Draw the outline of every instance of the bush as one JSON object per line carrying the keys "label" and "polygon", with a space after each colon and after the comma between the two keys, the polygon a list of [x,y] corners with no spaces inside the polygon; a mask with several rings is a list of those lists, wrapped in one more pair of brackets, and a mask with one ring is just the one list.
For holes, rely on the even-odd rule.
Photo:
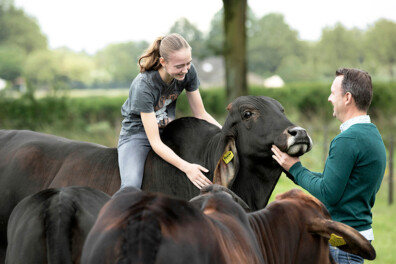
{"label": "bush", "polygon": [[[18,99],[10,98],[0,98],[0,124],[2,128],[25,129],[37,130],[44,126],[53,126],[66,129],[76,128],[83,129],[92,124],[104,121],[109,123],[113,127],[119,126],[122,120],[121,107],[125,100],[126,96],[111,97],[94,95],[85,97],[70,98],[66,97],[47,97],[37,100],[30,97],[22,97]],[[327,122],[331,117],[331,105],[327,100],[330,93],[330,85],[321,83],[300,83],[296,84],[290,84],[280,89],[272,89],[256,86],[250,86],[250,95],[262,95],[271,97],[279,101],[285,107],[287,116],[292,113],[298,115],[298,118],[309,120],[314,117]],[[394,119],[396,95],[395,83],[374,83],[374,96],[370,112],[374,117],[382,116],[389,120]],[[216,88],[208,90],[202,90],[201,94],[206,110],[217,119],[223,120],[227,114],[226,107],[231,102],[227,102],[224,89],[220,88]],[[177,106],[177,116],[191,116],[191,111],[185,93],[182,93],[178,99]]]}

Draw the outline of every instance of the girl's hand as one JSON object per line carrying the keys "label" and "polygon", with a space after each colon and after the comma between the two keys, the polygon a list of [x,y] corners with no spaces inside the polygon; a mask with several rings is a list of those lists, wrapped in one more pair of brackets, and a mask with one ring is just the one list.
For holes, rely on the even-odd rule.
{"label": "girl's hand", "polygon": [[200,189],[205,186],[210,185],[213,183],[201,172],[208,172],[209,170],[197,164],[188,163],[183,170],[183,171],[187,176],[192,183],[199,189]]}

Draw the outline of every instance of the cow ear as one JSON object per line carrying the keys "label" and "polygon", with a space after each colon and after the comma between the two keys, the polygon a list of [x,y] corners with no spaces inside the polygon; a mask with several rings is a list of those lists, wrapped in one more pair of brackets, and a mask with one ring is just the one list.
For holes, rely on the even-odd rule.
{"label": "cow ear", "polygon": [[237,174],[239,167],[239,160],[237,151],[234,138],[229,138],[223,153],[218,162],[215,169],[213,179],[213,183],[224,186],[230,188]]}
{"label": "cow ear", "polygon": [[362,257],[365,259],[371,260],[375,259],[376,255],[375,250],[369,241],[364,237],[355,229],[342,223],[334,221],[327,219],[319,218],[315,218],[308,226],[308,231],[314,234],[319,235],[328,239],[331,245],[337,247],[342,250]]}

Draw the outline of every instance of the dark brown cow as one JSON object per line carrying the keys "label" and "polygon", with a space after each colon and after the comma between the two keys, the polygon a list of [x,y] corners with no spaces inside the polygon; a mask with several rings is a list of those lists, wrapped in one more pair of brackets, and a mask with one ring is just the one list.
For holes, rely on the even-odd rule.
{"label": "dark brown cow", "polygon": [[[263,263],[252,231],[248,226],[248,218],[241,207],[232,208],[235,215],[225,215],[219,219],[215,217],[208,217],[198,209],[184,200],[177,199],[163,194],[144,192],[132,187],[128,187],[117,193],[102,209],[94,226],[91,230],[84,245],[82,260],[82,264],[127,263],[161,264],[176,263],[202,264],[209,263],[218,264]],[[223,221],[227,221],[226,226]]]}
{"label": "dark brown cow", "polygon": [[[272,158],[271,144],[275,144],[283,151],[296,156],[301,155],[310,150],[312,142],[305,130],[292,124],[284,114],[281,104],[275,100],[267,97],[244,96],[238,98],[228,107],[229,113],[222,129],[203,120],[192,118],[180,118],[170,123],[164,130],[162,137],[163,141],[185,160],[201,165],[209,169],[208,178],[214,182],[226,186],[244,200],[252,210],[261,209],[266,205],[273,189],[283,170]],[[109,148],[95,144],[70,140],[64,138],[28,131],[9,131],[1,130],[0,135],[0,263],[6,246],[6,225],[12,210],[20,200],[43,189],[75,185],[86,186],[101,190],[111,195],[118,190],[120,183],[117,152],[116,148]],[[151,151],[147,157],[142,187],[143,190],[165,193],[187,200],[199,194],[199,190],[191,183],[184,173],[160,158]]]}
{"label": "dark brown cow", "polygon": [[6,263],[12,264],[19,263],[23,264],[52,263],[80,263],[81,254],[84,241],[94,223],[101,208],[111,197],[101,191],[86,187],[63,187],[65,188],[47,189],[27,197],[20,202],[14,209],[10,217],[8,228],[8,244],[6,258]]}
{"label": "dark brown cow", "polygon": [[375,251],[371,244],[355,230],[341,223],[332,221],[325,207],[316,199],[296,189],[278,196],[276,201],[272,203],[265,209],[251,213],[247,213],[234,200],[235,194],[225,190],[222,186],[213,185],[204,189],[201,195],[191,200],[190,203],[161,194],[142,192],[133,188],[127,189],[113,197],[103,208],[84,245],[82,260],[82,264],[127,263],[236,263],[241,264],[260,263],[283,264],[317,263],[324,264],[334,263],[329,254],[329,238],[336,241],[341,249],[345,250],[371,260],[375,258]]}
{"label": "dark brown cow", "polygon": [[[363,258],[371,260],[375,259],[376,255],[375,251],[371,244],[359,233],[354,229],[346,225],[339,222],[332,221],[328,212],[324,205],[316,198],[298,189],[294,189],[276,196],[276,201],[271,203],[264,209],[254,212],[248,214],[249,225],[252,229],[256,237],[264,263],[281,264],[318,263],[323,264],[334,263],[329,252],[329,240],[336,246],[345,251],[362,256]],[[205,188],[201,191],[202,195],[195,198],[191,201],[195,206],[199,206],[204,213],[211,217],[214,215],[225,214],[231,215],[229,207],[239,207],[230,197],[229,191],[223,192],[224,187],[214,185]],[[219,218],[221,222],[223,218]]]}

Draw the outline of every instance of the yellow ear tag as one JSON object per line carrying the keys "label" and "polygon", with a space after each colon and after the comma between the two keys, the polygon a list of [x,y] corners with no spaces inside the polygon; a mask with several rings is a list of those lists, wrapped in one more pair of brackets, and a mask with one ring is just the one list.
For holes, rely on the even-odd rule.
{"label": "yellow ear tag", "polygon": [[333,233],[332,233],[330,238],[329,241],[332,246],[336,247],[344,245],[346,245],[346,243],[344,239],[340,236],[338,236]]}
{"label": "yellow ear tag", "polygon": [[223,156],[223,160],[227,165],[234,157],[234,155],[232,151],[227,151]]}

